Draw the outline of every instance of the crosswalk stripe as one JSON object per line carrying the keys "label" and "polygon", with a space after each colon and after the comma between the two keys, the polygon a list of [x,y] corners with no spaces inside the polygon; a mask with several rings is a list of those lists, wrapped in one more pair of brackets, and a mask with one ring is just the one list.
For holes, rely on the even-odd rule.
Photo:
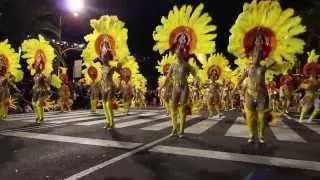
{"label": "crosswalk stripe", "polygon": [[205,132],[210,128],[216,124],[221,120],[225,118],[226,117],[220,117],[222,118],[214,119],[210,119],[212,118],[204,120],[203,120],[191,126],[190,126],[187,128],[185,130],[186,133],[197,134],[201,134]]}
{"label": "crosswalk stripe", "polygon": [[296,142],[302,143],[306,143],[306,141],[294,131],[287,125],[283,122],[281,121],[276,125],[278,126],[274,126],[270,127],[271,130],[277,139],[281,141]]}
{"label": "crosswalk stripe", "polygon": [[141,119],[137,120],[130,121],[119,123],[116,124],[116,128],[122,128],[126,127],[133,126],[145,123],[147,123],[155,120],[153,119]]}
{"label": "crosswalk stripe", "polygon": [[236,137],[247,138],[248,136],[248,131],[247,127],[243,124],[232,124],[232,125],[225,134],[225,136]]}
{"label": "crosswalk stripe", "polygon": [[219,151],[207,150],[179,147],[169,146],[157,145],[148,151],[159,153],[195,157],[214,159],[231,161],[248,163],[264,165],[282,167],[293,168],[307,170],[320,171],[320,162],[312,161],[300,160],[292,159],[277,157],[271,157],[259,155],[242,154],[238,153],[224,152]]}
{"label": "crosswalk stripe", "polygon": [[[272,132],[279,141],[285,141],[292,142],[305,143],[306,141],[294,131],[287,125],[283,122],[281,121],[275,126],[271,126],[270,128]],[[238,137],[243,138],[247,138],[248,136],[248,127],[244,124],[240,124],[238,123],[243,122],[243,117],[237,117],[235,123],[233,124],[232,125],[225,134],[225,136]]]}
{"label": "crosswalk stripe", "polygon": [[138,113],[139,116],[152,116],[160,114],[157,112],[146,112],[144,113]]}
{"label": "crosswalk stripe", "polygon": [[247,127],[244,123],[244,118],[242,116],[238,116],[240,117],[237,117],[234,123],[233,123],[225,134],[225,136],[234,137],[247,138],[248,136],[248,131]]}
{"label": "crosswalk stripe", "polygon": [[130,121],[126,122],[118,123],[116,124],[116,128],[122,128],[126,127],[133,126],[141,124],[150,122],[165,118],[166,117],[168,116],[164,115],[159,115],[161,116],[157,116],[151,117],[147,119],[143,119]]}
{"label": "crosswalk stripe", "polygon": [[171,122],[170,121],[166,121],[164,122],[158,123],[154,125],[148,126],[140,129],[142,129],[142,130],[157,131],[167,128],[171,126]]}
{"label": "crosswalk stripe", "polygon": [[[99,120],[84,122],[74,124],[74,125],[85,126],[90,126],[98,124],[106,123],[106,121],[104,117],[103,119]],[[131,118],[134,116],[124,116],[122,117],[114,118],[115,121],[126,120]]]}
{"label": "crosswalk stripe", "polygon": [[34,139],[51,141],[60,142],[72,143],[79,144],[91,145],[107,147],[130,149],[131,149],[135,148],[141,145],[141,143],[136,143],[120,141],[108,140],[103,139],[85,138],[75,137],[69,136],[55,135],[49,134],[35,133],[16,131],[12,132],[1,132],[0,135],[9,136],[19,137],[24,138]]}
{"label": "crosswalk stripe", "polygon": [[[161,122],[153,125],[141,128],[141,130],[156,131],[162,130],[170,127],[171,125],[171,121],[164,121],[166,122]],[[197,115],[195,116],[187,116],[186,121],[187,119],[187,121],[198,117],[202,117]]]}
{"label": "crosswalk stripe", "polygon": [[[79,118],[79,117],[84,118],[92,119],[96,118],[103,117],[102,115],[72,115],[68,116],[61,116],[57,117],[53,116],[49,117],[48,116],[46,117],[45,115],[44,119],[45,121],[51,123],[55,123],[52,121],[59,120],[63,120]],[[30,122],[34,122],[35,120],[35,118],[26,118],[24,119],[20,119],[20,121]]]}
{"label": "crosswalk stripe", "polygon": [[[92,114],[88,112],[87,113],[71,114],[56,114],[50,115],[45,113],[44,116],[45,119],[49,119],[53,118],[53,119],[57,118],[55,119],[64,118],[68,118],[80,116],[99,116],[103,114]],[[10,117],[6,120],[9,121],[14,121],[18,120],[23,121],[31,119],[35,119],[35,115],[31,115],[33,116],[28,116],[14,117]]]}
{"label": "crosswalk stripe", "polygon": [[[75,118],[62,120],[58,121],[53,121],[49,123],[53,123],[56,124],[69,123],[81,121],[90,120],[96,120],[104,118],[102,119],[106,118],[103,116],[97,117],[97,116],[95,117],[85,117]],[[123,116],[123,114],[116,114],[118,115],[114,115],[114,117]]]}
{"label": "crosswalk stripe", "polygon": [[[45,112],[45,115],[63,115],[78,114],[87,114],[91,113],[87,110],[76,110],[78,111],[62,112],[57,111],[51,112]],[[9,114],[8,118],[13,117],[13,118],[20,117],[34,116],[36,114],[32,113],[22,113],[18,114]]]}
{"label": "crosswalk stripe", "polygon": [[[54,117],[52,116],[57,117],[73,116],[82,115],[102,115],[104,114],[102,110],[98,110],[96,114],[91,113],[89,110],[78,110],[74,111],[68,112],[63,112],[63,113],[58,111],[50,112],[45,112],[45,118]],[[11,114],[9,115],[7,120],[9,121],[16,120],[21,120],[17,118],[34,118],[36,114],[32,113],[22,113],[20,114]],[[133,110],[130,110],[129,114],[136,113],[141,113],[145,115],[143,116],[151,116],[163,112],[158,110],[156,111],[151,111],[151,113],[149,109],[149,111]],[[115,113],[121,113],[116,111],[115,111]]]}
{"label": "crosswalk stripe", "polygon": [[[106,122],[104,118],[103,120],[98,120],[94,121],[84,122],[74,124],[74,125],[85,126],[90,126],[100,124],[102,124]],[[136,117],[147,116],[144,114],[137,114],[133,116],[126,116],[122,117],[114,118],[115,121],[121,121],[134,118]],[[149,117],[147,118],[156,119],[161,119],[167,117],[166,115],[161,115],[159,116],[155,116]],[[117,127],[119,126],[116,123]]]}
{"label": "crosswalk stripe", "polygon": [[320,135],[320,126],[318,125],[312,124],[314,125],[310,124],[302,124],[305,126],[315,132]]}

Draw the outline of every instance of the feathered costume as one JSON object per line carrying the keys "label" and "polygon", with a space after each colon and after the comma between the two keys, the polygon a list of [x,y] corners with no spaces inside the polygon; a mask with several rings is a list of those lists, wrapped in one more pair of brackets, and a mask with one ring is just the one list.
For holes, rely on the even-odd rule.
{"label": "feathered costume", "polygon": [[60,111],[63,112],[64,112],[65,107],[68,111],[71,111],[72,100],[70,97],[71,94],[69,84],[69,78],[67,74],[67,68],[61,67],[59,68],[59,72],[58,74],[61,81],[61,86],[58,90],[58,97],[59,95],[58,103],[60,106]]}
{"label": "feathered costume", "polygon": [[[201,82],[196,79],[191,73],[188,77],[188,82],[191,95],[189,99],[189,103],[187,103],[191,105],[191,114],[194,115],[198,115],[200,114],[202,109],[203,109],[203,100],[202,102],[203,94],[201,93],[202,91]],[[197,75],[199,75],[200,69],[200,68],[196,62],[197,61],[193,58],[191,58],[188,63],[194,70]]]}
{"label": "feathered costume", "polygon": [[[158,61],[158,65],[157,68],[160,75],[158,82],[159,87],[163,86],[164,84],[165,79],[168,74],[171,64],[173,64],[175,62],[176,58],[174,54],[170,53],[165,55],[164,55],[161,60],[162,61]],[[172,94],[172,80],[170,79],[169,78],[168,82],[164,88],[159,92],[161,101],[169,114],[170,114],[170,106]]]}
{"label": "feathered costume", "polygon": [[102,68],[100,62],[87,61],[84,61],[83,64],[84,68],[85,67],[82,71],[82,73],[84,76],[86,85],[89,86],[90,102],[90,104],[91,112],[96,113],[96,111],[99,99],[100,91],[100,83],[102,76]]}
{"label": "feathered costume", "polygon": [[130,106],[131,106],[133,95],[134,78],[139,72],[139,66],[134,57],[132,56],[128,56],[122,61],[120,61],[121,66],[120,75],[121,82],[120,83],[120,91],[122,95],[122,101],[123,99],[122,108],[124,113],[128,114]]}
{"label": "feathered costume", "polygon": [[25,40],[22,44],[22,51],[25,53],[22,57],[26,59],[28,65],[28,69],[33,77],[34,75],[34,84],[32,90],[32,103],[36,117],[36,123],[41,123],[44,119],[44,107],[46,106],[46,102],[49,94],[50,88],[50,84],[56,88],[61,88],[61,81],[57,75],[52,75],[53,67],[52,68],[53,61],[55,57],[54,48],[50,45],[49,41],[46,41],[40,34],[38,39],[31,39]]}
{"label": "feathered costume", "polygon": [[286,113],[288,113],[292,97],[293,97],[293,77],[291,75],[287,74],[286,74],[282,76],[281,75],[280,82],[280,90],[279,88],[280,94],[279,92],[280,96],[281,106],[282,110]]}
{"label": "feathered costume", "polygon": [[91,20],[90,24],[93,29],[93,32],[85,37],[85,39],[88,43],[81,56],[83,57],[84,61],[89,62],[94,61],[98,59],[102,62],[102,77],[100,82],[101,88],[100,92],[102,97],[103,105],[104,112],[106,117],[106,124],[105,128],[114,128],[112,104],[116,87],[113,77],[115,71],[119,71],[119,64],[118,62],[129,55],[129,50],[127,46],[127,36],[128,30],[124,26],[126,25],[116,16],[109,16],[105,15],[100,17],[100,19],[96,20]]}
{"label": "feathered costume", "polygon": [[176,55],[176,62],[171,65],[167,77],[165,78],[163,86],[160,87],[160,91],[164,87],[166,87],[171,80],[173,85],[172,92],[172,102],[170,113],[172,121],[172,127],[173,127],[171,135],[175,135],[178,131],[177,126],[177,118],[180,122],[179,137],[183,137],[185,124],[186,114],[189,92],[187,77],[191,73],[196,77],[196,72],[187,62],[192,55],[205,54],[212,54],[215,50],[215,45],[214,40],[216,36],[214,32],[217,26],[209,25],[212,19],[207,13],[202,14],[202,11],[205,5],[201,4],[194,9],[191,5],[184,5],[179,9],[176,5],[169,13],[168,17],[162,17],[161,21],[162,25],[157,26],[153,34],[153,37],[156,43],[153,49],[161,54],[167,51],[173,51]]}
{"label": "feathered costume", "polygon": [[207,61],[204,61],[202,65],[202,69],[203,69],[200,74],[201,81],[206,85],[207,89],[207,107],[209,112],[209,116],[214,116],[212,115],[216,114],[220,116],[221,112],[221,107],[222,97],[221,99],[222,83],[226,80],[227,74],[227,73],[231,71],[229,67],[228,68],[228,63],[229,63],[225,56],[222,56],[224,55],[217,53],[219,54],[214,54],[209,57]]}
{"label": "feathered costume", "polygon": [[[269,73],[279,74],[284,73],[295,65],[296,61],[295,57],[297,53],[303,53],[304,41],[294,37],[306,31],[306,27],[300,24],[302,18],[298,17],[293,17],[294,10],[290,8],[283,11],[278,1],[258,1],[254,0],[250,3],[245,3],[243,7],[243,11],[238,17],[235,23],[230,30],[231,34],[229,41],[228,50],[243,61],[252,61],[245,68],[238,82],[238,86],[247,77],[247,84],[245,94],[244,106],[246,114],[247,122],[249,129],[249,138],[248,142],[253,142],[256,133],[260,143],[264,143],[264,133],[267,116],[269,111],[268,94],[265,85],[265,76]],[[256,121],[256,115],[258,120]]]}
{"label": "feathered costume", "polygon": [[9,43],[8,45],[8,40],[7,40],[0,42],[0,120],[2,120],[6,118],[8,114],[8,109],[10,106],[14,106],[12,100],[10,96],[10,86],[14,88],[18,91],[19,91],[16,87],[14,83],[14,82],[18,82],[22,80],[23,78],[23,72],[20,70],[21,66],[19,62],[20,58],[19,54],[15,52],[13,48],[12,49]]}
{"label": "feathered costume", "polygon": [[147,86],[147,81],[145,77],[141,74],[136,74],[133,78],[133,84],[134,92],[133,103],[134,107],[146,107],[145,98],[145,94],[147,90],[146,84]]}
{"label": "feathered costume", "polygon": [[307,64],[304,65],[303,70],[304,75],[309,78],[302,82],[299,88],[299,89],[303,89],[305,91],[305,95],[304,96],[301,100],[301,104],[302,108],[300,116],[299,122],[302,122],[305,115],[314,105],[314,110],[312,114],[309,119],[310,123],[314,118],[320,111],[320,106],[319,99],[317,96],[317,91],[320,85],[318,80],[317,79],[317,74],[320,73],[320,64],[318,63],[319,55],[316,54],[315,50],[310,51],[312,52],[308,52],[309,57],[308,58]]}

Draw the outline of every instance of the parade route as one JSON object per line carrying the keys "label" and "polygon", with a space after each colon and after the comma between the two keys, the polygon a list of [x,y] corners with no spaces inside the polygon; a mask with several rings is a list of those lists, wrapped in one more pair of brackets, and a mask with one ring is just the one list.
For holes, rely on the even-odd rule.
{"label": "parade route", "polygon": [[[47,112],[45,122],[39,126],[31,122],[34,118],[32,114],[22,114],[9,116],[9,120],[0,122],[1,129],[0,134],[0,144],[3,150],[0,156],[0,179],[126,179],[193,179],[194,175],[202,179],[210,179],[214,177],[232,179],[242,179],[254,175],[270,179],[274,177],[285,179],[316,179],[320,177],[320,159],[318,155],[320,145],[319,124],[301,124],[284,116],[277,126],[266,128],[266,144],[262,146],[247,144],[245,125],[241,119],[239,110],[232,110],[224,113],[222,117],[208,118],[196,115],[188,116],[185,138],[169,137],[170,127],[170,122],[163,108],[148,108],[146,109],[134,109],[126,116],[120,113],[115,114],[116,129],[107,131],[103,127],[103,114],[99,110],[97,114],[89,114],[87,110],[75,111],[65,113]],[[92,119],[93,116],[101,120]]]}

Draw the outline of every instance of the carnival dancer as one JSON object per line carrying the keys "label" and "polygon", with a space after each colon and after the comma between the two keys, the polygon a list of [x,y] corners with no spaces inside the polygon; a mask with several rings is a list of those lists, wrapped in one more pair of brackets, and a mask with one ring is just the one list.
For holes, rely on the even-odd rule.
{"label": "carnival dancer", "polygon": [[289,107],[290,107],[293,96],[293,79],[291,75],[287,74],[282,76],[281,75],[280,82],[280,96],[281,106],[282,110],[286,113],[289,113]]}
{"label": "carnival dancer", "polygon": [[270,105],[269,106],[271,107],[272,111],[276,111],[274,110],[278,109],[279,92],[278,91],[276,82],[273,80],[273,76],[272,75],[271,79],[266,78],[267,89],[268,92]]}
{"label": "carnival dancer", "polygon": [[[301,112],[299,120],[299,122],[302,122],[305,115],[313,106],[317,96],[317,91],[320,86],[319,80],[317,79],[317,75],[320,71],[320,65],[318,62],[319,55],[316,54],[315,50],[313,50],[307,54],[309,55],[308,59],[307,64],[305,64],[303,68],[303,72],[306,77],[309,79],[305,79],[300,85],[300,86],[298,90],[302,90],[306,91],[304,96],[301,100]],[[315,116],[316,116],[318,109],[319,108],[315,108],[312,114],[309,119],[310,123]]]}
{"label": "carnival dancer", "polygon": [[102,76],[102,67],[100,63],[101,62],[85,61],[83,63],[84,68],[85,67],[82,71],[82,73],[84,76],[86,85],[89,86],[90,104],[90,109],[92,113],[96,113],[98,103],[100,95],[101,88],[100,83]]}
{"label": "carnival dancer", "polygon": [[91,20],[90,23],[91,27],[94,29],[92,33],[84,37],[88,44],[81,55],[85,61],[94,61],[98,58],[102,63],[102,77],[100,82],[101,88],[102,103],[106,119],[106,124],[105,128],[111,129],[114,128],[114,124],[113,115],[112,105],[116,88],[114,83],[113,78],[114,73],[120,70],[120,66],[119,60],[123,59],[129,55],[129,51],[127,45],[127,30],[124,26],[124,22],[120,21],[117,16],[108,16],[106,15],[101,17],[97,20]]}
{"label": "carnival dancer", "polygon": [[58,98],[58,103],[60,106],[60,111],[63,112],[64,112],[65,107],[68,111],[71,111],[72,99],[70,98],[71,94],[69,84],[69,78],[67,74],[67,68],[61,67],[59,68],[59,72],[58,74],[61,81],[61,86],[58,90],[59,100]]}
{"label": "carnival dancer", "polygon": [[17,92],[21,91],[16,87],[14,83],[17,82],[21,81],[23,78],[23,72],[20,70],[21,66],[19,62],[20,58],[20,55],[14,51],[14,50],[8,42],[8,40],[7,40],[0,42],[0,120],[2,120],[6,119],[8,114],[8,110],[11,104],[10,89],[10,87],[13,87]]}
{"label": "carnival dancer", "polygon": [[[293,9],[282,10],[278,1],[258,1],[254,0],[250,3],[245,3],[243,10],[230,31],[231,35],[229,39],[229,43],[228,50],[236,56],[240,58],[249,58],[250,64],[245,67],[241,76],[238,82],[239,86],[247,77],[247,85],[245,93],[244,105],[245,111],[246,121],[248,125],[249,133],[248,143],[253,143],[257,135],[259,143],[264,143],[264,132],[270,110],[269,107],[267,90],[265,84],[265,79],[266,73],[281,74],[286,72],[293,67],[296,62],[295,54],[303,52],[304,42],[294,36],[305,32],[305,27],[300,24],[301,18],[292,16],[294,12]],[[296,23],[288,23],[293,21]]]}
{"label": "carnival dancer", "polygon": [[189,90],[188,85],[187,78],[190,73],[197,77],[194,69],[187,62],[191,55],[204,54],[208,54],[213,53],[215,49],[215,45],[213,39],[217,36],[213,33],[216,28],[214,25],[209,25],[211,18],[207,13],[201,14],[205,5],[201,4],[192,12],[193,9],[191,5],[183,5],[180,9],[175,6],[169,13],[168,18],[162,17],[161,21],[163,24],[156,27],[153,36],[156,43],[153,50],[161,52],[161,54],[167,51],[173,51],[176,55],[176,62],[172,64],[164,83],[160,90],[168,84],[170,78],[173,84],[172,93],[172,104],[170,113],[173,125],[171,136],[177,134],[177,126],[176,122],[178,118],[180,122],[179,132],[178,133],[180,138],[184,136],[184,131]]}
{"label": "carnival dancer", "polygon": [[[167,76],[170,68],[171,64],[173,64],[176,58],[176,57],[174,54],[170,53],[165,55],[164,55],[161,60],[162,61],[158,61],[158,65],[157,67],[158,71],[160,74],[160,76],[158,80],[159,87],[162,87]],[[172,79],[167,79],[168,83],[159,91],[160,97],[161,100],[164,106],[168,113],[169,115],[170,113],[170,104],[171,104],[170,100],[172,96],[172,87],[173,89]]]}
{"label": "carnival dancer", "polygon": [[222,87],[222,83],[225,81],[227,74],[230,70],[228,66],[228,61],[224,55],[220,54],[215,54],[210,56],[208,60],[202,64],[202,69],[203,69],[200,74],[200,78],[203,83],[207,88],[207,106],[209,114],[209,117],[216,115],[221,116],[222,104],[222,93],[221,95]]}
{"label": "carnival dancer", "polygon": [[119,88],[122,95],[122,99],[123,101],[122,106],[123,104],[124,114],[125,112],[128,116],[130,105],[131,107],[133,96],[133,88],[134,84],[133,79],[139,72],[139,66],[134,57],[132,56],[128,56],[130,57],[125,58],[125,61],[121,62],[120,79],[121,79],[120,86]]}
{"label": "carnival dancer", "polygon": [[[189,100],[188,104],[190,104],[191,108],[191,114],[194,115],[198,115],[200,114],[203,107],[203,103],[201,97],[202,93],[201,95],[202,86],[201,88],[201,82],[197,80],[198,79],[191,74],[188,77],[189,90],[191,95],[189,96]],[[189,63],[191,67],[195,70],[196,74],[199,74],[200,68],[197,64],[195,60],[196,59],[191,58],[188,63]]]}
{"label": "carnival dancer", "polygon": [[55,57],[54,48],[50,45],[49,41],[46,41],[43,36],[39,35],[38,39],[31,39],[25,40],[22,44],[22,51],[25,53],[22,57],[26,59],[30,73],[33,76],[34,84],[32,88],[32,103],[36,117],[36,123],[40,124],[40,123],[44,121],[44,108],[47,102],[50,90],[50,84],[56,88],[61,88],[61,81],[57,75],[52,74],[53,69],[52,65]]}
{"label": "carnival dancer", "polygon": [[133,82],[135,93],[133,100],[133,103],[135,107],[140,107],[138,108],[145,107],[146,107],[145,98],[145,94],[147,90],[146,84],[147,86],[147,81],[145,77],[141,74],[136,74],[133,78]]}

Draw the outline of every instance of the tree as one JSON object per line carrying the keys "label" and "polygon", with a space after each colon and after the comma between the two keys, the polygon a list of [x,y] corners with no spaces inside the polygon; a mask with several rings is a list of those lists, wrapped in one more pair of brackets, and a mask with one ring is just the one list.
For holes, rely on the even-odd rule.
{"label": "tree", "polygon": [[[59,15],[53,11],[56,5],[56,1],[21,0],[17,1],[11,0],[2,0],[0,3],[0,23],[1,27],[0,32],[0,39],[8,38],[15,47],[19,47],[23,40],[29,37],[35,37],[39,34],[41,34],[48,39],[54,38],[57,39],[61,39],[61,30],[59,24],[60,19],[58,19]],[[53,45],[57,56],[56,58],[55,69],[61,65],[65,66],[65,56],[62,49],[60,45]]]}

